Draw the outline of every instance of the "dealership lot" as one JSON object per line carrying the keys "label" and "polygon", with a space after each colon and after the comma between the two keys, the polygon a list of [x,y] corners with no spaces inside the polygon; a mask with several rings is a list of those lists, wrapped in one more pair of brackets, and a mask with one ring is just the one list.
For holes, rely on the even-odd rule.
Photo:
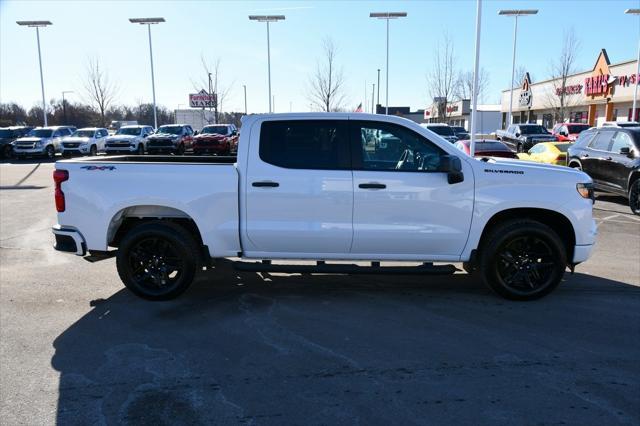
{"label": "dealership lot", "polygon": [[546,299],[519,304],[500,299],[463,272],[452,277],[287,275],[238,273],[225,262],[204,274],[186,294],[172,302],[152,303],[138,299],[122,288],[112,259],[92,265],[79,258],[53,252],[49,228],[55,223],[51,176],[53,163],[33,161],[0,163],[0,366],[1,418],[9,424],[84,423],[114,423],[159,424],[167,417],[180,424],[220,423],[279,424],[414,424],[418,423],[503,424],[637,424],[640,420],[640,217],[632,215],[623,198],[599,194],[595,207],[600,233],[594,256]]}

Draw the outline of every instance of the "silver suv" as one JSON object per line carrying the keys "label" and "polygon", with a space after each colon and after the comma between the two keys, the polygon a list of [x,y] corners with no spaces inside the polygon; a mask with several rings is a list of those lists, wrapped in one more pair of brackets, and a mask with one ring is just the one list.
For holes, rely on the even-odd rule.
{"label": "silver suv", "polygon": [[51,126],[49,127],[39,127],[34,129],[24,137],[17,139],[14,143],[14,155],[19,158],[30,156],[42,156],[53,159],[56,153],[61,151],[61,141],[63,137],[69,136],[75,132],[76,128],[72,126]]}

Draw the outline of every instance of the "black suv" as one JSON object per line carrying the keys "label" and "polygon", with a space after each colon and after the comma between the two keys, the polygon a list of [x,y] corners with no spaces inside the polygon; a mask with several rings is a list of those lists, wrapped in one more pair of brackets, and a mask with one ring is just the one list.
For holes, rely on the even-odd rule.
{"label": "black suv", "polygon": [[568,149],[568,166],[580,169],[587,173],[593,180],[596,189],[628,197],[630,207],[634,214],[640,215],[640,127],[619,128],[615,127],[603,127],[598,129],[590,129],[581,133],[574,145]]}
{"label": "black suv", "polygon": [[12,145],[15,140],[24,136],[31,131],[34,127],[24,126],[13,126],[11,127],[0,128],[0,156],[4,158],[10,158],[13,153],[13,145]]}

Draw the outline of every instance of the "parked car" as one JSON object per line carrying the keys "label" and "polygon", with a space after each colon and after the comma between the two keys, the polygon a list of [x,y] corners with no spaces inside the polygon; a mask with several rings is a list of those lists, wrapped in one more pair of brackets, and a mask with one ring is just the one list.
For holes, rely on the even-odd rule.
{"label": "parked car", "polygon": [[[475,141],[475,146],[474,157],[496,157],[517,159],[519,157],[506,145],[499,141],[491,139],[481,139]],[[470,140],[463,140],[455,143],[456,147],[470,156]]]}
{"label": "parked car", "polygon": [[206,154],[231,155],[232,152],[237,152],[238,138],[238,132],[236,126],[232,124],[218,124],[205,126],[200,133],[193,138],[193,150],[195,155]]}
{"label": "parked car", "polygon": [[13,142],[17,139],[22,137],[29,133],[33,128],[29,126],[13,126],[9,127],[0,128],[0,157],[5,158],[10,158],[13,154]]}
{"label": "parked car", "polygon": [[[504,297],[523,300],[543,297],[560,283],[566,268],[587,260],[595,243],[596,225],[592,213],[591,179],[579,170],[505,159],[473,160],[436,134],[407,119],[394,116],[353,113],[312,113],[308,114],[258,114],[244,117],[237,157],[205,157],[151,156],[140,162],[138,156],[99,157],[58,161],[54,173],[57,225],[53,228],[56,249],[99,260],[115,256],[118,272],[126,287],[139,296],[153,300],[173,298],[186,290],[201,267],[212,265],[212,259],[231,257],[243,259],[234,263],[237,269],[256,272],[393,273],[454,274],[454,265],[435,265],[429,262],[462,262],[466,271],[479,274],[487,285]],[[379,261],[420,262],[420,266],[384,266]],[[374,261],[371,267],[335,262],[346,260]],[[271,259],[290,260],[289,264],[262,261]],[[299,264],[298,259],[313,261],[313,265]]]}
{"label": "parked car", "polygon": [[60,150],[63,157],[70,157],[76,155],[87,155],[94,156],[98,154],[98,152],[103,152],[105,147],[105,138],[108,134],[107,128],[93,128],[84,128],[76,130],[71,136],[62,137]]}
{"label": "parked car", "polygon": [[520,153],[527,151],[536,144],[542,142],[552,142],[557,141],[557,138],[550,133],[547,129],[540,125],[536,124],[512,124],[506,130],[496,130],[496,138],[508,145],[517,152]]}
{"label": "parked car", "polygon": [[16,140],[13,145],[15,156],[20,158],[25,157],[34,157],[43,156],[51,159],[55,158],[55,154],[61,151],[61,141],[64,136],[69,136],[77,129],[72,126],[52,126],[50,127],[40,127],[33,129],[25,136]]}
{"label": "parked car", "polygon": [[567,150],[573,144],[568,142],[543,142],[535,145],[525,153],[518,153],[517,156],[519,159],[544,163],[566,166],[567,162]]}
{"label": "parked car", "polygon": [[439,135],[448,141],[454,143],[458,141],[458,139],[455,134],[452,128],[448,124],[440,123],[422,123],[421,126]]}
{"label": "parked car", "polygon": [[110,135],[116,134],[118,130],[122,127],[127,126],[137,126],[138,122],[134,120],[113,120],[110,124],[108,130]]}
{"label": "parked car", "polygon": [[171,125],[163,125],[158,128],[157,132],[147,138],[147,150],[149,154],[153,154],[172,153],[178,155],[183,155],[187,150],[191,150],[192,146],[194,131],[190,125],[182,124],[173,124]]}
{"label": "parked car", "polygon": [[120,127],[115,134],[105,138],[105,152],[108,154],[132,154],[143,155],[145,152],[148,135],[149,136],[153,134],[153,130],[152,126],[134,125]]}
{"label": "parked car", "polygon": [[622,122],[608,121],[609,122],[604,122],[601,127],[625,127],[623,128],[630,127],[639,127],[640,123],[633,121]]}
{"label": "parked car", "polygon": [[455,136],[460,140],[466,140],[470,138],[470,135],[463,126],[451,126]]}
{"label": "parked car", "polygon": [[579,123],[557,123],[554,127],[550,133],[555,136],[557,140],[562,142],[567,141],[574,142],[582,131],[589,129],[591,127],[587,124]]}
{"label": "parked car", "polygon": [[614,127],[610,126],[591,130],[582,133],[577,141],[568,149],[568,166],[585,171],[593,180],[595,188],[607,192],[624,196],[628,198],[630,208],[635,215],[640,215],[640,127]]}

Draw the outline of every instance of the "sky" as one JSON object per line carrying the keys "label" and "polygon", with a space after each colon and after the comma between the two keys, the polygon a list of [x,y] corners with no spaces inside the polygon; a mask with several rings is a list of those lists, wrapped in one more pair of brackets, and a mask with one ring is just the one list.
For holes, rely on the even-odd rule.
{"label": "sky", "polygon": [[[230,89],[222,107],[224,111],[244,111],[243,84],[247,87],[248,112],[268,112],[266,24],[247,20],[249,14],[284,14],[287,19],[270,25],[272,90],[276,112],[309,111],[309,81],[321,56],[322,40],[329,36],[338,48],[337,64],[344,70],[346,107],[352,109],[362,102],[370,108],[372,84],[377,84],[377,69],[381,69],[380,101],[385,104],[385,21],[369,18],[369,12],[405,11],[409,16],[390,22],[389,105],[409,106],[414,110],[431,104],[427,86],[427,74],[431,71],[435,47],[446,32],[454,43],[457,68],[465,72],[473,69],[475,36],[476,0],[428,1],[235,1],[20,1],[0,0],[0,102],[16,102],[28,108],[41,102],[40,83],[35,29],[18,26],[16,20],[50,20],[54,25],[40,30],[46,100],[60,99],[62,91],[75,91],[65,96],[69,101],[86,101],[83,89],[87,61],[92,58],[99,61],[118,88],[117,103],[134,105],[152,100],[148,37],[145,26],[130,24],[128,17],[164,17],[167,22],[151,27],[157,103],[172,109],[188,107],[188,94],[196,91],[193,83],[207,79],[201,63],[202,56],[212,63],[220,58],[220,86]],[[483,0],[480,63],[490,77],[484,103],[499,103],[500,91],[509,86],[513,43],[513,19],[497,15],[500,9],[539,9],[538,15],[519,19],[516,64],[524,67],[536,82],[549,78],[551,61],[561,52],[563,33],[573,28],[580,43],[576,65],[577,71],[591,70],[601,48],[605,48],[612,63],[636,59],[640,35],[640,18],[623,14],[625,9],[640,7],[640,0],[524,1],[499,1]]]}

